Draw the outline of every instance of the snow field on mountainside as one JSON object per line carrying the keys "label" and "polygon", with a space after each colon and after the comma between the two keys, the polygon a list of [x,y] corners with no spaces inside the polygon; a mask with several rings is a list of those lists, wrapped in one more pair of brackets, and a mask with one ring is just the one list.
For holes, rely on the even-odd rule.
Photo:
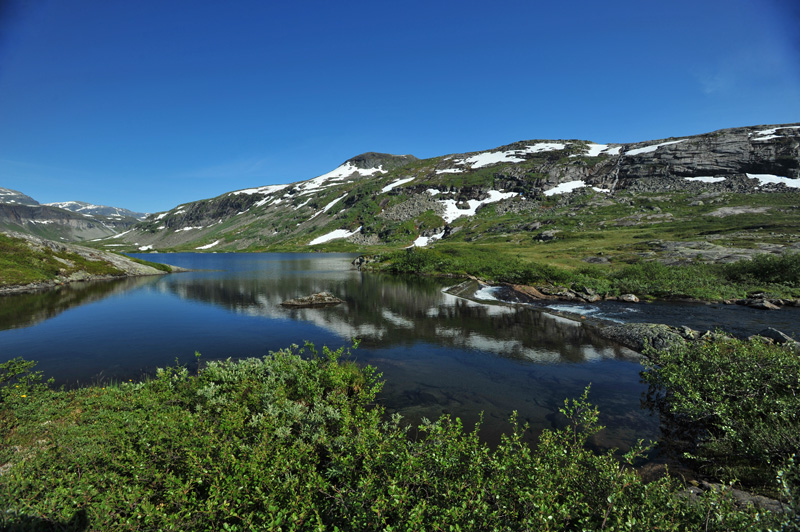
{"label": "snow field on mountainside", "polygon": [[[622,146],[618,146],[611,148],[606,144],[600,144],[590,143],[586,146],[588,151],[582,155],[586,157],[596,157],[603,154],[606,155],[619,155]],[[569,157],[576,157],[581,156],[577,154],[574,154]]]}
{"label": "snow field on mountainside", "polygon": [[218,240],[214,242],[209,244],[197,247],[194,249],[201,250],[209,249],[217,245],[222,241],[220,240]]}
{"label": "snow field on mountainside", "polygon": [[776,127],[758,131],[751,134],[757,136],[752,140],[757,141],[763,141],[790,136],[788,135],[780,135],[776,134],[778,130],[785,130],[800,129],[800,126],[787,126],[783,127]]}
{"label": "snow field on mountainside", "polygon": [[442,231],[429,237],[419,236],[413,243],[411,247],[424,247],[433,241],[441,239],[444,235],[444,231]]}
{"label": "snow field on mountainside", "polygon": [[708,183],[714,183],[724,181],[727,179],[725,177],[703,176],[698,176],[696,177],[689,177],[683,178],[688,181],[692,181]]}
{"label": "snow field on mountainside", "polygon": [[381,189],[381,193],[385,193],[390,191],[395,188],[414,180],[416,177],[408,177],[410,178],[399,179],[387,185]]}
{"label": "snow field on mountainside", "polygon": [[[522,162],[526,160],[522,155],[540,153],[548,151],[563,150],[567,145],[563,143],[546,142],[533,144],[520,149],[495,152],[488,151],[476,154],[463,159],[453,159],[453,164],[458,165],[467,165],[474,169],[480,168],[503,162],[512,162],[510,163]],[[435,171],[437,174],[454,173],[460,173],[466,170],[459,168],[448,168]]]}
{"label": "snow field on mountainside", "polygon": [[351,232],[344,229],[338,229],[331,232],[325,235],[323,235],[312,240],[308,245],[311,246],[327,242],[333,240],[338,239],[347,238],[356,234],[360,231],[362,227],[360,227],[355,230]]}
{"label": "snow field on mountainside", "polygon": [[478,208],[484,205],[501,201],[519,195],[515,192],[511,192],[505,193],[494,190],[488,191],[489,198],[482,200],[470,200],[466,203],[470,206],[466,209],[459,209],[455,200],[438,200],[445,208],[445,213],[441,216],[448,224],[463,216],[474,216]]}
{"label": "snow field on mountainside", "polygon": [[[577,180],[558,184],[555,188],[553,188],[543,192],[545,196],[552,196],[552,195],[568,193],[580,188],[588,186],[584,181]],[[597,192],[610,192],[610,189],[602,189],[598,187],[590,187]]]}
{"label": "snow field on mountainside", "polygon": [[757,179],[761,185],[772,184],[777,184],[781,183],[790,188],[800,188],[800,178],[795,179],[769,174],[754,174],[746,173],[745,175],[751,179]]}
{"label": "snow field on mountainside", "polygon": [[663,142],[658,144],[641,148],[634,149],[626,152],[624,155],[635,155],[654,152],[660,147],[675,144],[684,142],[689,139],[682,139],[680,140]]}

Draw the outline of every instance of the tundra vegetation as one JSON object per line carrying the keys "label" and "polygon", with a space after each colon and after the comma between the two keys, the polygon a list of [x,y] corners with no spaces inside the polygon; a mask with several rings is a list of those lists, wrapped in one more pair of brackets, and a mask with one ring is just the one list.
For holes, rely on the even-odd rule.
{"label": "tundra vegetation", "polygon": [[440,246],[429,249],[411,248],[382,255],[379,267],[392,273],[426,275],[474,276],[492,282],[540,286],[544,285],[569,288],[576,291],[589,288],[601,294],[616,296],[625,293],[634,293],[641,297],[654,299],[687,298],[706,300],[718,300],[743,298],[756,291],[772,298],[800,298],[800,253],[787,252],[781,255],[758,254],[752,258],[730,263],[715,263],[693,262],[671,265],[655,261],[647,262],[639,260],[613,269],[585,263],[575,268],[527,261],[517,256],[486,246]]}
{"label": "tundra vegetation", "polygon": [[[588,530],[797,530],[798,469],[791,455],[797,448],[798,360],[782,347],[749,342],[697,347],[654,357],[645,374],[653,387],[651,398],[662,401],[673,421],[694,427],[692,455],[725,483],[744,477],[785,500],[787,512],[777,513],[737,506],[727,489],[710,490],[697,497],[687,496],[679,479],[669,476],[645,483],[634,467],[647,450],[642,444],[622,457],[589,449],[587,439],[601,429],[601,415],[589,400],[589,391],[565,402],[561,412],[570,422],[562,429],[545,431],[534,448],[521,441],[525,430],[512,415],[507,433],[494,449],[479,440],[479,426],[468,428],[449,416],[422,423],[415,438],[398,415],[388,416],[375,399],[382,386],[377,369],[355,365],[349,351],[292,346],[263,358],[207,362],[196,374],[178,366],[160,369],[154,377],[140,381],[99,384],[71,390],[53,389],[34,369],[34,363],[15,359],[0,365],[0,480],[0,526],[17,530]],[[703,372],[689,372],[683,358],[703,357]],[[757,393],[739,404],[757,377]],[[718,383],[706,382],[711,374]]]}

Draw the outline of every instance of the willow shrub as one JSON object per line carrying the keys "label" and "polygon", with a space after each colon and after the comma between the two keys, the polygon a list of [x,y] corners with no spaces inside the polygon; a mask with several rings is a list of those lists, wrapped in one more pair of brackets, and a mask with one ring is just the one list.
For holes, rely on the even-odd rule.
{"label": "willow shrub", "polygon": [[678,493],[680,486],[667,478],[646,485],[631,466],[642,451],[633,451],[620,462],[610,453],[597,453],[586,448],[588,438],[602,428],[587,395],[565,403],[562,413],[571,421],[566,429],[544,432],[536,449],[522,442],[525,429],[512,418],[511,431],[494,450],[479,440],[479,429],[465,430],[460,421],[446,416],[421,425],[422,438],[411,439],[398,414],[388,418],[374,400],[382,385],[374,368],[358,368],[341,350],[318,353],[310,345],[303,349],[289,348],[260,359],[210,362],[195,376],[179,366],[160,370],[154,379],[56,392],[42,385],[30,368],[17,362],[0,365],[5,384],[2,396],[2,442],[6,450],[0,483],[0,528],[19,530],[699,530],[745,530],[774,522],[773,516],[735,508],[724,492],[714,492],[693,502]]}
{"label": "willow shrub", "polygon": [[[736,480],[747,486],[772,494],[782,490],[785,496],[798,500],[797,468],[793,456],[800,459],[800,355],[790,346],[773,345],[759,340],[732,340],[723,342],[689,344],[663,352],[649,351],[643,378],[649,385],[648,397],[650,404],[660,412],[666,443],[706,474],[728,481]],[[783,485],[776,485],[776,478],[781,478]]]}

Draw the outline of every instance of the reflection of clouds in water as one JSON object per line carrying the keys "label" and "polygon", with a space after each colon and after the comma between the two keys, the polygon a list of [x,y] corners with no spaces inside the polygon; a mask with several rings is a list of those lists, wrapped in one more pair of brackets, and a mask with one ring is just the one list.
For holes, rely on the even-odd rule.
{"label": "reflection of clouds in water", "polygon": [[465,340],[464,345],[475,350],[495,353],[516,358],[523,358],[530,361],[544,363],[555,363],[559,361],[561,357],[560,353],[551,350],[526,348],[519,340],[501,340],[484,336],[476,333],[471,333]]}
{"label": "reflection of clouds in water", "polygon": [[402,328],[414,328],[414,322],[396,314],[388,309],[383,309],[381,313],[382,317],[387,321],[396,326]]}
{"label": "reflection of clouds in water", "polygon": [[[195,278],[171,285],[171,292],[185,298],[220,305],[236,313],[279,321],[289,320],[311,324],[346,341],[355,338],[387,346],[423,342],[493,354],[517,360],[547,364],[587,362],[607,358],[610,353],[590,346],[597,340],[590,337],[580,322],[532,309],[490,301],[481,302],[447,293],[440,287],[425,281],[412,281],[350,273],[350,277],[339,283],[339,271],[333,277],[315,276],[279,280],[256,278],[239,279]],[[345,304],[330,308],[286,309],[280,304],[288,298],[329,289],[346,300]],[[479,293],[492,294],[491,290],[475,284]]]}

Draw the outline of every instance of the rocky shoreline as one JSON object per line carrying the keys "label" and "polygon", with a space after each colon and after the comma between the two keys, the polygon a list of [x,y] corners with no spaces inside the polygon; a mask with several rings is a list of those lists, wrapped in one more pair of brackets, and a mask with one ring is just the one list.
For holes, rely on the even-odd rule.
{"label": "rocky shoreline", "polygon": [[[693,329],[685,325],[676,327],[660,323],[619,323],[601,318],[581,316],[567,312],[540,309],[544,312],[571,319],[590,329],[600,337],[610,340],[641,354],[649,346],[658,350],[668,349],[688,343],[731,339],[732,335],[719,331],[702,331]],[[496,299],[501,303],[510,305],[519,304],[529,304],[544,301],[560,301],[588,303],[603,301],[622,301],[633,303],[640,301],[635,295],[628,294],[613,298],[603,297],[590,298],[575,295],[573,291],[567,291],[576,297],[571,297],[563,291],[553,290],[549,293],[541,288],[519,285],[502,285],[508,290]],[[474,297],[477,291],[490,285],[475,279],[470,279],[445,290],[452,295],[485,303],[485,301]],[[800,353],[800,344],[788,335],[774,328],[768,327],[748,338],[758,338],[766,342],[791,345]],[[754,302],[761,302],[765,300],[754,298]],[[756,308],[763,308],[753,305],[747,305]]]}
{"label": "rocky shoreline", "polygon": [[62,258],[57,259],[63,262],[65,268],[62,273],[53,279],[36,281],[32,283],[0,286],[0,296],[25,293],[30,293],[53,289],[76,282],[101,281],[143,276],[158,275],[188,271],[184,268],[169,266],[170,272],[137,262],[128,257],[119,254],[78,245],[57,242],[22,233],[6,231],[5,234],[11,237],[26,240],[28,245],[34,250],[49,250],[56,253],[70,253],[89,261],[105,262],[119,272],[105,275],[91,274],[83,270],[73,271],[68,273],[67,269],[75,266],[70,260]]}

